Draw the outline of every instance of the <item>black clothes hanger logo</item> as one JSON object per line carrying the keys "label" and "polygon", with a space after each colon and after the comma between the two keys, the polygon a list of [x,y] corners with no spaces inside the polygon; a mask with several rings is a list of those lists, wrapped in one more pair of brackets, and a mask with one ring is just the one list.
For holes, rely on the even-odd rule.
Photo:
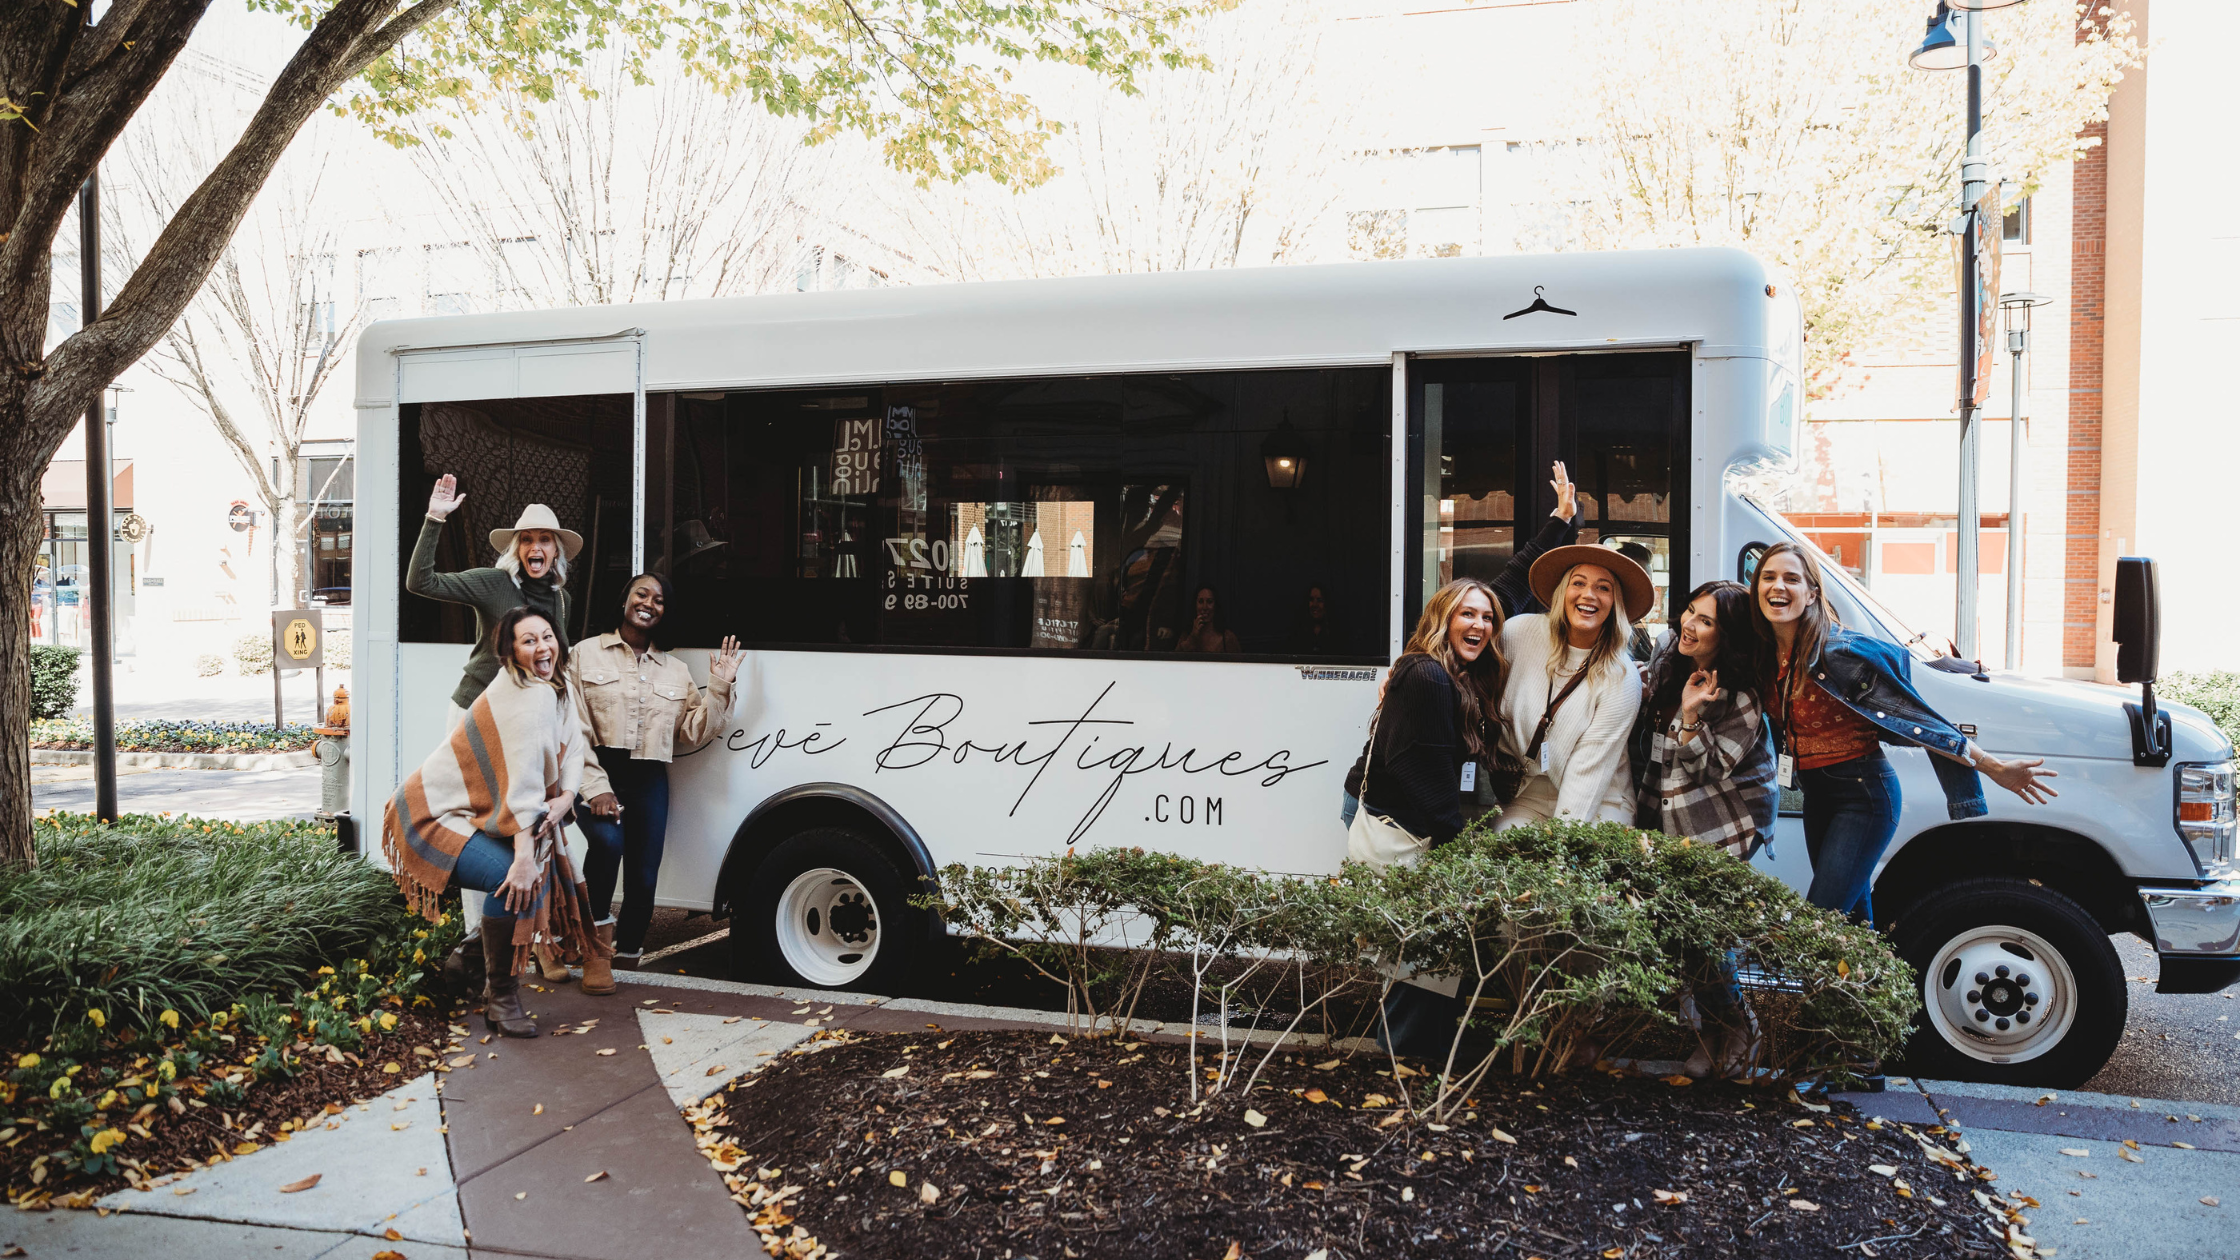
{"label": "black clothes hanger logo", "polygon": [[1504,320],[1514,319],[1526,315],[1536,313],[1547,313],[1576,317],[1577,312],[1552,306],[1546,302],[1542,296],[1544,286],[1534,286],[1535,298],[1531,304],[1522,309],[1503,316]]}

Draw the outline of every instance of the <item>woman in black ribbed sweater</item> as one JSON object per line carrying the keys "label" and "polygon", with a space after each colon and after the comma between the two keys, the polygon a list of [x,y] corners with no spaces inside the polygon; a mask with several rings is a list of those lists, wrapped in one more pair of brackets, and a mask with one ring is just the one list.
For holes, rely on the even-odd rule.
{"label": "woman in black ribbed sweater", "polygon": [[[1502,619],[1493,589],[1476,579],[1460,579],[1445,586],[1428,601],[1402,656],[1392,670],[1365,752],[1348,777],[1347,791],[1360,797],[1361,815],[1350,828],[1348,858],[1380,869],[1416,861],[1431,848],[1453,839],[1467,823],[1460,803],[1486,753],[1492,706],[1502,686],[1502,661],[1496,646]],[[1392,985],[1385,998],[1377,1040],[1389,1050],[1426,1058],[1442,1055],[1452,1038],[1462,1003],[1455,997],[1403,982]]]}

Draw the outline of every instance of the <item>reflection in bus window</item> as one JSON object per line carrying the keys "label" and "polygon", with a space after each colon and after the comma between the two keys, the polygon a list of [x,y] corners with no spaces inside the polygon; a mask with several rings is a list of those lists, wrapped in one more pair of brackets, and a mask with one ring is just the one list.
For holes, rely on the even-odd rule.
{"label": "reflection in bus window", "polygon": [[[1215,585],[1241,652],[1343,659],[1382,657],[1389,521],[1378,463],[1385,451],[1390,372],[1374,369],[1145,375],[690,394],[649,402],[656,449],[651,476],[667,471],[671,518],[654,522],[648,558],[669,565],[679,593],[669,618],[682,645],[702,645],[734,632],[753,645],[899,645],[1046,651],[1173,653],[1193,626],[1192,592]],[[1333,619],[1308,653],[1294,650],[1297,593],[1311,582],[1332,592]],[[1273,485],[1261,447],[1284,425],[1301,452],[1285,486]]]}

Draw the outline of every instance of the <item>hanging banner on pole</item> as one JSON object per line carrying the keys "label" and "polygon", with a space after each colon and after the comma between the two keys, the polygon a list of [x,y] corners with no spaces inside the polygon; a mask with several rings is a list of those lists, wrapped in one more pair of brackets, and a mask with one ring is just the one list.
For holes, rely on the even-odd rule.
{"label": "hanging banner on pole", "polygon": [[1974,329],[1973,356],[1960,364],[1960,397],[1972,406],[1980,407],[1986,402],[1994,370],[1997,344],[2003,216],[1999,184],[1994,181],[1971,209],[1962,246],[1960,286],[1963,321],[1972,321]]}

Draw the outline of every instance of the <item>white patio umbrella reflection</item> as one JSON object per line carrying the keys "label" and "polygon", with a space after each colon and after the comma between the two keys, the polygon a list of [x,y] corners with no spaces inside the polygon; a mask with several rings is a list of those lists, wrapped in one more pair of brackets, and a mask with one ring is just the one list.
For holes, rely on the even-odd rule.
{"label": "white patio umbrella reflection", "polygon": [[979,528],[976,524],[970,530],[964,544],[964,559],[960,575],[967,578],[988,576],[985,558],[985,541]]}
{"label": "white patio umbrella reflection", "polygon": [[1046,577],[1044,565],[1044,546],[1041,533],[1038,528],[1030,538],[1025,559],[1018,576],[1032,578]]}
{"label": "white patio umbrella reflection", "polygon": [[1091,576],[1086,557],[1086,543],[1083,532],[1076,530],[1068,546],[1067,576],[1085,578]]}

